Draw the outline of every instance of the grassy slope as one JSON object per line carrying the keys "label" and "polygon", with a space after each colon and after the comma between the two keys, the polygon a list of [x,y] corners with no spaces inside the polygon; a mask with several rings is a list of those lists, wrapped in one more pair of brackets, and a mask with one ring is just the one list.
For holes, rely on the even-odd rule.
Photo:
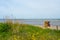
{"label": "grassy slope", "polygon": [[30,25],[24,24],[17,24],[19,23],[14,24],[10,24],[0,23],[0,39],[3,40],[12,40],[10,39],[17,40],[56,40],[60,38],[60,31],[48,29],[44,29]]}
{"label": "grassy slope", "polygon": [[21,33],[24,40],[26,39],[24,38],[28,38],[25,40],[57,40],[57,36],[59,40],[60,36],[60,32],[55,30],[48,29],[44,29],[40,28],[30,25],[25,25],[27,26],[23,26],[22,29],[21,31],[20,29],[20,33]]}

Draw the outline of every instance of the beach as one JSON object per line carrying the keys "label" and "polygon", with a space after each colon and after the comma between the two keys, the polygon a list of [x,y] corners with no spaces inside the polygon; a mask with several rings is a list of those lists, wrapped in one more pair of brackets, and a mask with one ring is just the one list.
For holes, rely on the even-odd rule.
{"label": "beach", "polygon": [[[53,29],[57,30],[57,27],[55,26],[49,26],[51,27],[46,27],[48,28],[53,30]],[[39,27],[40,27],[44,29],[46,28],[42,25],[33,25]],[[58,30],[60,30],[60,26],[58,26]]]}

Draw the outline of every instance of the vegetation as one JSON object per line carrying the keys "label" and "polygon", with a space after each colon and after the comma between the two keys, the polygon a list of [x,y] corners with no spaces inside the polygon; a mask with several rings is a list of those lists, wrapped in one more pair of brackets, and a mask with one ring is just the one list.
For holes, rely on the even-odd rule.
{"label": "vegetation", "polygon": [[56,30],[48,29],[42,29],[42,28],[31,25],[25,24],[20,24],[17,22],[15,23],[11,22],[7,22],[5,23],[0,23],[0,40],[60,40],[60,30]]}

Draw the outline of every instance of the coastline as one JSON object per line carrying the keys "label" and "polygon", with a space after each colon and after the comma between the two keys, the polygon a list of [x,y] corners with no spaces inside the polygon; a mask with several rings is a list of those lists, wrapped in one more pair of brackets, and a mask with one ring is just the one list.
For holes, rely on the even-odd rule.
{"label": "coastline", "polygon": [[[48,28],[53,30],[53,29],[57,30],[57,27],[55,26],[49,26],[51,27],[46,27]],[[44,29],[46,28],[42,25],[33,25],[39,27],[40,27]],[[60,26],[58,26],[58,30],[60,30]]]}

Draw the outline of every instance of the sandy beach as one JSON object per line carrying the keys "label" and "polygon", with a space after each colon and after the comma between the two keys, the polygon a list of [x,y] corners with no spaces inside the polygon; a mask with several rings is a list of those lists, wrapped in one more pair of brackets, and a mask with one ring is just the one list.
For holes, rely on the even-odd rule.
{"label": "sandy beach", "polygon": [[[51,26],[47,28],[54,30],[53,29],[57,30],[57,27],[55,26]],[[45,27],[41,25],[33,25],[36,26],[40,27],[44,29],[45,29]],[[58,26],[58,30],[60,30],[60,26]]]}

